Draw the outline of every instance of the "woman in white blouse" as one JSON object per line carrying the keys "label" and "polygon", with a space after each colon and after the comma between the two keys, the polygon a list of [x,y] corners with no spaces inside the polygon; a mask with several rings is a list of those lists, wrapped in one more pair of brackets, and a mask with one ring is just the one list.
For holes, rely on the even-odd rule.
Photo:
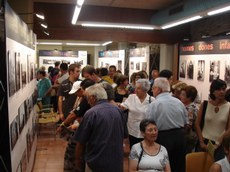
{"label": "woman in white blouse", "polygon": [[155,142],[157,138],[158,134],[158,130],[155,121],[151,119],[145,119],[141,121],[140,126],[140,130],[143,136],[144,136],[144,140],[134,145],[133,146],[130,153],[129,158],[129,172],[139,171],[152,172],[171,172],[169,161],[169,159],[167,151],[165,147]]}
{"label": "woman in white blouse", "polygon": [[127,124],[129,135],[130,148],[136,143],[137,143],[143,140],[143,137],[139,129],[140,121],[145,117],[144,114],[146,105],[150,103],[155,100],[155,99],[147,94],[150,88],[150,83],[148,79],[139,79],[136,81],[135,92],[137,94],[130,94],[129,96],[123,103],[119,104],[119,108],[120,106],[123,110],[128,109],[128,119]]}

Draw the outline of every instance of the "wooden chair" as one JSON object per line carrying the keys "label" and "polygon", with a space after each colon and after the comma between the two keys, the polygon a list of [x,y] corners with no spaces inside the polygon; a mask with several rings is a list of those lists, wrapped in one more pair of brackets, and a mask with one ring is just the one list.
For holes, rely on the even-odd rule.
{"label": "wooden chair", "polygon": [[190,153],[186,155],[186,172],[209,172],[209,170],[214,161],[210,154],[206,152],[192,152],[194,153]]}

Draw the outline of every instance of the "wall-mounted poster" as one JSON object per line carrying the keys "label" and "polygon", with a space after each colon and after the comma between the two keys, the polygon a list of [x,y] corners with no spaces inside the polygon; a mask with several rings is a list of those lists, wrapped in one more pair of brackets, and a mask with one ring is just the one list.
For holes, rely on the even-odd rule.
{"label": "wall-mounted poster", "polygon": [[18,133],[18,124],[16,119],[14,119],[10,126],[10,130],[11,144],[11,149],[12,151],[18,139],[19,134]]}
{"label": "wall-mounted poster", "polygon": [[229,61],[225,61],[225,71],[224,78],[228,86],[230,85],[230,62]]}
{"label": "wall-mounted poster", "polygon": [[205,61],[203,60],[198,60],[198,67],[197,80],[202,81],[204,81],[205,71]]}
{"label": "wall-mounted poster", "polygon": [[216,60],[211,60],[210,62],[210,66],[209,81],[212,82],[214,80],[219,78],[220,72],[220,61]]}
{"label": "wall-mounted poster", "polygon": [[16,91],[16,83],[15,68],[15,58],[13,57],[11,57],[10,52],[9,50],[7,54],[8,56],[8,72],[9,88],[9,96],[12,96]]}
{"label": "wall-mounted poster", "polygon": [[186,60],[181,60],[180,65],[179,73],[180,71],[179,75],[181,78],[185,78],[186,72]]}
{"label": "wall-mounted poster", "polygon": [[194,73],[194,63],[191,59],[189,62],[188,60],[187,69],[187,75],[188,79],[193,79]]}
{"label": "wall-mounted poster", "polygon": [[20,82],[21,84],[20,79],[21,77],[20,76],[21,72],[20,67],[20,53],[15,53],[15,65],[16,77],[15,75],[16,79],[16,91],[18,91],[21,87],[21,85]]}

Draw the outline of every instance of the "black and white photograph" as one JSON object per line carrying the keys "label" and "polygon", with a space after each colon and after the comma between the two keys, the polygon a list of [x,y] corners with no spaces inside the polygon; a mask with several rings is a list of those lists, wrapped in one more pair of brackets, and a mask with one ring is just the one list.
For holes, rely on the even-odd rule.
{"label": "black and white photograph", "polygon": [[29,99],[26,99],[24,102],[25,116],[25,124],[26,124],[30,116],[30,112],[28,111],[30,110],[29,107]]}
{"label": "black and white photograph", "polygon": [[181,78],[185,78],[186,74],[186,60],[181,60],[180,62],[179,75]]}
{"label": "black and white photograph", "polygon": [[211,60],[210,62],[210,66],[209,81],[212,82],[214,80],[219,78],[220,72],[220,61],[216,60],[218,61],[215,60]]}
{"label": "black and white photograph", "polygon": [[10,126],[10,130],[11,144],[11,150],[13,150],[15,145],[17,141],[19,136],[18,131],[18,124],[16,119],[14,119]]}
{"label": "black and white photograph", "polygon": [[15,70],[16,74],[15,72],[16,84],[16,91],[20,90],[21,86],[21,77],[19,76],[21,76],[20,61],[20,53],[15,53]]}
{"label": "black and white photograph", "polygon": [[15,68],[15,58],[10,55],[10,51],[9,50],[7,54],[8,56],[8,70],[9,76],[8,74],[9,79],[8,77],[9,83],[9,96],[12,96],[16,91],[16,83]]}
{"label": "black and white photograph", "polygon": [[187,78],[189,79],[193,79],[194,73],[194,61],[190,60],[189,60],[187,64]]}
{"label": "black and white photograph", "polygon": [[228,86],[230,86],[230,62],[229,61],[225,61],[225,71],[224,78]]}
{"label": "black and white photograph", "polygon": [[29,71],[30,80],[31,82],[34,78],[34,74],[35,76],[34,72],[35,68],[34,70],[34,63],[30,63],[30,73]]}
{"label": "black and white photograph", "polygon": [[134,70],[134,62],[132,60],[130,63],[130,69],[133,70]]}
{"label": "black and white photograph", "polygon": [[197,80],[200,81],[204,81],[205,71],[205,60],[198,60],[198,67]]}
{"label": "black and white photograph", "polygon": [[122,71],[122,60],[118,60],[117,67],[118,70]]}
{"label": "black and white photograph", "polygon": [[30,155],[31,153],[32,143],[30,131],[28,130],[27,134],[26,135],[26,143],[27,157],[28,163],[29,161]]}
{"label": "black and white photograph", "polygon": [[142,70],[147,72],[147,62],[142,62]]}
{"label": "black and white photograph", "polygon": [[23,129],[25,124],[25,108],[24,103],[22,104],[21,105],[18,110],[19,122],[19,132],[20,134]]}
{"label": "black and white photograph", "polygon": [[24,63],[21,63],[21,73],[22,83],[22,87],[25,87],[27,83],[27,71],[26,73],[27,66],[25,60]]}
{"label": "black and white photograph", "polygon": [[137,62],[136,65],[136,70],[140,70],[140,62]]}

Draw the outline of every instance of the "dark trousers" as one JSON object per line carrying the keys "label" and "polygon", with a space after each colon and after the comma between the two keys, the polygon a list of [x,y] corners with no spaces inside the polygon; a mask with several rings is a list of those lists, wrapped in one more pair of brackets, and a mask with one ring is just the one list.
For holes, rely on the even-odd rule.
{"label": "dark trousers", "polygon": [[168,152],[171,169],[172,172],[185,172],[185,158],[186,152],[185,137],[185,133],[184,129],[170,129],[172,130],[160,131],[159,130],[158,137],[158,138],[156,142],[162,145],[166,148]]}
{"label": "dark trousers", "polygon": [[137,143],[141,142],[143,139],[144,138],[137,138],[133,136],[129,135],[130,151],[132,147],[132,146]]}

